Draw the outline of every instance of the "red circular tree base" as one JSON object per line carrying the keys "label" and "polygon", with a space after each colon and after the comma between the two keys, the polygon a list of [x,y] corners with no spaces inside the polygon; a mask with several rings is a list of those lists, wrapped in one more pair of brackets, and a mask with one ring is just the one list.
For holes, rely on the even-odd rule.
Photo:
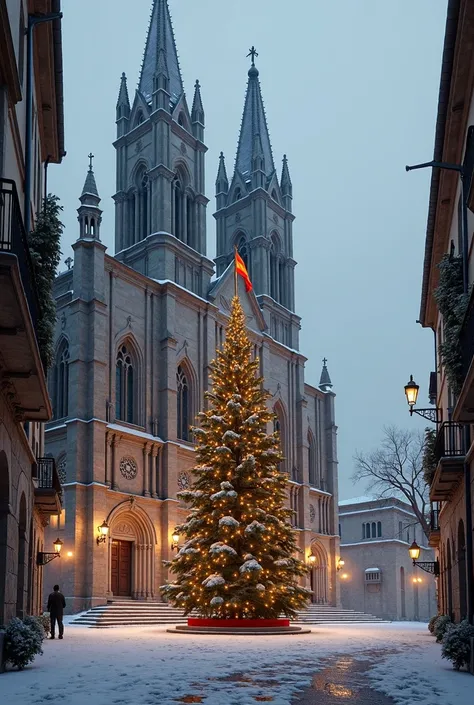
{"label": "red circular tree base", "polygon": [[206,618],[187,618],[188,627],[202,627],[225,628],[260,628],[289,627],[290,623],[290,619],[228,619]]}

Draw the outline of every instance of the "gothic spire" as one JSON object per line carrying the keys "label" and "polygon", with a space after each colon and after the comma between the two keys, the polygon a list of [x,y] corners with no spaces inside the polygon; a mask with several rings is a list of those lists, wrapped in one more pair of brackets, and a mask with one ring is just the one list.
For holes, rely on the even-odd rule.
{"label": "gothic spire", "polygon": [[319,386],[322,391],[331,391],[333,386],[327,367],[327,360],[325,357],[323,360],[323,366],[320,379]]}
{"label": "gothic spire", "polygon": [[92,161],[94,156],[91,152],[89,155],[89,167],[82,192],[79,199],[81,204],[78,210],[78,220],[80,224],[80,238],[91,238],[100,240],[100,227],[102,219],[102,210],[98,207],[101,200],[99,196],[92,166]]}
{"label": "gothic spire", "polygon": [[[200,90],[200,84],[198,79],[195,83],[195,88],[193,101],[192,108],[192,116],[197,115],[197,113],[201,113],[204,117],[204,112],[201,95]],[[194,116],[193,119],[194,121]]]}
{"label": "gothic spire", "polygon": [[229,189],[229,184],[226,170],[224,154],[221,151],[219,159],[219,165],[215,185],[215,190],[217,202],[217,208],[218,210],[222,208],[226,205],[228,191]]}
{"label": "gothic spire", "polygon": [[282,170],[281,179],[280,183],[282,192],[285,195],[292,195],[292,184],[290,176],[288,167],[288,163],[286,153],[283,157],[283,163]]}
{"label": "gothic spire", "polygon": [[89,159],[89,167],[80,199],[82,205],[85,205],[97,207],[101,200],[99,196],[92,166],[92,161],[95,156],[91,153],[88,155]]}
{"label": "gothic spire", "polygon": [[129,115],[130,112],[130,104],[128,92],[126,75],[123,71],[121,78],[120,86],[119,91],[117,102],[117,110],[123,106]]}
{"label": "gothic spire", "polygon": [[259,157],[263,158],[264,175],[269,176],[274,172],[274,164],[270,140],[262,97],[258,70],[255,66],[254,59],[258,55],[253,46],[249,54],[252,58],[252,64],[248,72],[248,82],[238,145],[235,167],[247,181],[253,170],[252,163],[256,148],[259,153]]}
{"label": "gothic spire", "polygon": [[178,99],[184,91],[168,4],[168,0],[153,0],[153,4],[138,89],[145,98],[148,103],[152,103],[153,85],[153,79],[156,73],[166,74],[169,79],[169,91],[173,105],[177,103]]}

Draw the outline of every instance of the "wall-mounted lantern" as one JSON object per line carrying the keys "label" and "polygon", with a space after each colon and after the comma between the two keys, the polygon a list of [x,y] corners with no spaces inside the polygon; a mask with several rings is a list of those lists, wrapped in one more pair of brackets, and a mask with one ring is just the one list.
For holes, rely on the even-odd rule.
{"label": "wall-mounted lantern", "polygon": [[179,546],[179,534],[177,530],[175,529],[172,535],[171,551],[173,551],[178,550]]}
{"label": "wall-mounted lantern", "polygon": [[99,537],[98,535],[96,539],[97,545],[99,545],[106,541],[109,531],[109,526],[106,520],[104,520],[102,524],[98,527]]}
{"label": "wall-mounted lantern", "polygon": [[63,543],[59,537],[53,542],[54,552],[37,552],[37,560],[36,562],[38,566],[43,566],[60,556],[60,554]]}
{"label": "wall-mounted lantern", "polygon": [[345,563],[345,562],[343,559],[339,558],[337,562],[336,568],[338,572],[339,571],[344,567]]}
{"label": "wall-mounted lantern", "polygon": [[438,577],[440,573],[439,561],[435,560],[434,562],[424,561],[418,561],[420,554],[420,548],[414,540],[408,550],[414,566],[419,567],[426,572],[434,574],[435,577]]}

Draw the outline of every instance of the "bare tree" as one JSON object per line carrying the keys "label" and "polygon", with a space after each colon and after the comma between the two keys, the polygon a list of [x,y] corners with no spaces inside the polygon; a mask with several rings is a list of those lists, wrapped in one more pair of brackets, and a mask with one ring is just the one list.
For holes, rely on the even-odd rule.
{"label": "bare tree", "polygon": [[427,513],[429,502],[429,491],[424,478],[423,458],[425,441],[423,433],[412,431],[408,431],[393,426],[384,428],[384,436],[380,447],[376,450],[369,453],[358,452],[354,457],[355,469],[351,479],[355,482],[368,479],[371,493],[380,498],[396,496],[407,501],[411,506],[427,538],[429,538],[429,523],[427,517]]}

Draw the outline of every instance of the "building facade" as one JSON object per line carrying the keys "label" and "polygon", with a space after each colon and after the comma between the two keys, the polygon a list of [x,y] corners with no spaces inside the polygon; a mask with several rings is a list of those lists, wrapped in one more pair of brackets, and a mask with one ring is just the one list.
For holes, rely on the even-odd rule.
{"label": "building facade", "polygon": [[[43,423],[51,418],[52,411],[37,339],[39,310],[26,235],[28,224],[33,227],[36,213],[42,203],[44,162],[60,163],[64,150],[62,96],[62,60],[60,0],[0,0],[0,289],[2,293],[0,318],[0,625],[6,625],[12,617],[40,613],[42,606],[42,568],[36,564],[39,551],[53,551],[53,546],[45,547],[44,530],[51,514],[60,510],[60,487],[54,468],[54,461],[44,459]],[[28,25],[33,33],[32,75],[28,75]],[[31,18],[52,13],[56,17],[31,29]],[[30,99],[32,109],[29,118],[27,106]]]}
{"label": "building facade", "polygon": [[433,575],[413,566],[407,550],[414,540],[421,546],[420,561],[434,561],[434,555],[410,505],[396,498],[376,499],[362,497],[339,502],[339,522],[341,558],[345,564],[340,568],[341,600],[343,608],[369,613],[388,620],[428,621],[436,612],[436,583]]}
{"label": "building facade", "polygon": [[[440,562],[439,595],[439,610],[456,621],[468,617],[472,623],[474,618],[473,523],[474,481],[472,424],[474,420],[474,287],[473,231],[474,227],[474,194],[472,184],[472,174],[474,162],[474,48],[474,6],[466,0],[449,0],[442,65],[435,139],[434,160],[449,167],[432,169],[422,286],[422,295],[419,320],[423,327],[432,328],[435,338],[436,357],[430,379],[430,395],[437,408],[436,441],[434,447],[435,460],[429,477],[432,514],[430,545],[435,548]],[[441,305],[447,294],[451,296],[451,304]],[[459,307],[453,313],[452,300],[459,300]]]}
{"label": "building facade", "polygon": [[[190,484],[194,455],[190,428],[209,388],[209,365],[223,341],[233,293],[233,253],[236,245],[247,265],[255,289],[249,293],[239,290],[254,348],[277,418],[290,485],[288,501],[303,552],[319,556],[311,580],[317,587],[314,600],[337,604],[336,558],[338,554],[336,430],[332,384],[325,364],[318,388],[304,382],[305,357],[299,350],[300,319],[295,311],[294,286],[292,187],[286,156],[279,176],[275,168],[256,65],[250,67],[234,173],[228,178],[224,156],[220,155],[216,183],[217,256],[214,263],[206,254],[205,117],[199,82],[195,84],[191,110],[185,95],[167,0],[154,0],[138,89],[130,102],[125,74],[121,80],[117,104],[117,186],[115,196],[115,255],[109,255],[101,240],[102,219],[100,199],[91,162],[80,199],[78,238],[75,243],[73,267],[58,277],[55,291],[58,315],[55,370],[51,380],[55,419],[47,427],[47,449],[60,468],[65,507],[50,533],[59,533],[72,558],[51,563],[47,582],[60,581],[71,611],[81,610],[120,595],[142,600],[161,600],[159,588],[169,576],[161,561],[170,558],[173,528],[185,519],[186,509],[175,495]],[[110,528],[106,542],[97,545],[98,527],[105,519]]]}

